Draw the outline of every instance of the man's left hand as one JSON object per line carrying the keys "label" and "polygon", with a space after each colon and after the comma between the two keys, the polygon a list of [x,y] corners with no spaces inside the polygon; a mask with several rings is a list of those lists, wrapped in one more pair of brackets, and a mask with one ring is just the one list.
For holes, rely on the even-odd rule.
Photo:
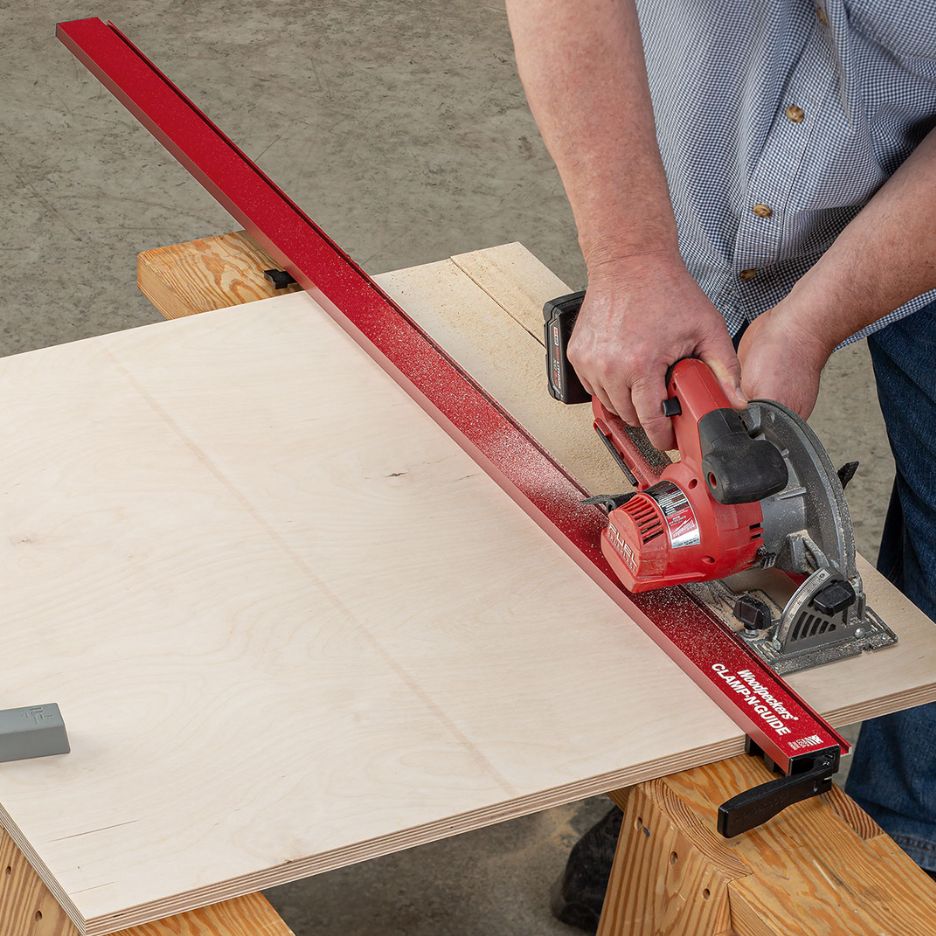
{"label": "man's left hand", "polygon": [[818,395],[821,372],[833,349],[823,340],[795,320],[782,303],[752,321],[740,342],[738,353],[741,369],[741,387],[747,399],[768,399],[781,403],[805,419],[812,413]]}

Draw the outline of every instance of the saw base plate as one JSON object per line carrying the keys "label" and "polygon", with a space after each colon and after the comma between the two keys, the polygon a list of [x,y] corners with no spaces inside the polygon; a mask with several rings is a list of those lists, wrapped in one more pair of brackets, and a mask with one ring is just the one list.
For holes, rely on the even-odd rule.
{"label": "saw base plate", "polygon": [[793,673],[890,646],[898,641],[897,635],[870,607],[866,607],[859,627],[837,640],[828,640],[821,645],[792,651],[781,652],[772,636],[764,632],[756,632],[750,637],[734,614],[735,603],[738,597],[747,593],[767,603],[775,620],[779,617],[793,589],[792,581],[780,571],[760,569],[736,575],[724,580],[686,585],[686,589],[712,612],[724,626],[736,635],[779,675]]}

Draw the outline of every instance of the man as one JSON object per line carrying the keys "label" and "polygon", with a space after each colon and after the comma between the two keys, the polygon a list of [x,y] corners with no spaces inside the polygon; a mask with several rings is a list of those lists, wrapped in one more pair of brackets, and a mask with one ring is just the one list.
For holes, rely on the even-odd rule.
{"label": "man", "polygon": [[[936,619],[936,229],[936,4],[929,0],[848,0],[690,0],[512,0],[506,0],[520,73],[533,111],[570,199],[588,272],[588,293],[568,353],[586,388],[627,422],[642,425],[657,448],[673,447],[672,429],[661,411],[666,367],[685,355],[706,360],[738,408],[751,398],[775,398],[807,418],[816,402],[822,368],[838,344],[867,335],[897,471],[878,567],[924,611]],[[865,723],[852,765],[848,790],[925,870],[936,872],[936,704]],[[594,928],[613,846],[613,814],[576,846],[564,882],[565,917]]]}

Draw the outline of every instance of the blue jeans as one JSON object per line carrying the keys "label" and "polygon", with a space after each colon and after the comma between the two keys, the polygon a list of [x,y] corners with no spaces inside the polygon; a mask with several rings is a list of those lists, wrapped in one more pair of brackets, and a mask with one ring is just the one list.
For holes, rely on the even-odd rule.
{"label": "blue jeans", "polygon": [[[870,336],[869,342],[880,402],[896,464],[896,478],[887,515],[878,563],[879,570],[927,615],[936,621],[936,302]],[[922,868],[936,872],[936,702],[864,722],[845,789]]]}

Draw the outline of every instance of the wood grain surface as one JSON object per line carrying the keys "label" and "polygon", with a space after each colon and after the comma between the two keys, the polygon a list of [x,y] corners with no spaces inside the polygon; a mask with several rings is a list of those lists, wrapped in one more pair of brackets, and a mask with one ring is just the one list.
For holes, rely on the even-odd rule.
{"label": "wood grain surface", "polygon": [[[0,360],[3,460],[0,468],[2,673],[0,708],[46,699],[60,702],[72,736],[72,755],[0,766],[0,820],[84,933],[104,933],[726,756],[742,746],[737,730],[390,379],[302,293]],[[477,255],[384,276],[381,283],[549,448],[590,485],[617,478],[590,453],[596,446],[586,420],[550,401],[542,389],[542,344],[522,320],[562,285],[517,246],[493,259]],[[840,723],[936,697],[936,628],[878,577],[868,577],[870,599],[902,636],[892,651],[795,677],[799,689]],[[520,284],[498,291],[491,282],[505,275]]]}
{"label": "wood grain surface", "polygon": [[138,255],[137,280],[139,289],[165,317],[172,319],[298,291],[298,284],[277,291],[263,276],[263,270],[276,267],[274,261],[254,244],[242,230],[219,236],[204,238],[142,252]]}

